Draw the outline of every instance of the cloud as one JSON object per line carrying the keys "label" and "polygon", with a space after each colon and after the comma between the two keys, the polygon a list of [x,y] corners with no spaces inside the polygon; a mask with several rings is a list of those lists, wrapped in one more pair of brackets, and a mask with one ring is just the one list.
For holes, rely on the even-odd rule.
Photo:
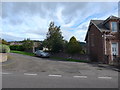
{"label": "cloud", "polygon": [[18,42],[19,41],[23,39],[23,38],[13,35],[12,35],[8,33],[9,34],[3,33],[1,31],[2,37],[3,38],[4,38],[9,41],[9,40],[12,41],[16,41],[16,38]]}
{"label": "cloud", "polygon": [[68,40],[73,36],[75,36],[78,40],[83,41],[85,37],[89,23],[91,19],[105,19],[111,15],[113,15],[117,16],[118,14],[118,4],[113,2],[105,2],[107,3],[97,2],[5,2],[3,3],[2,4],[2,18],[2,26],[0,26],[1,27],[0,30],[2,30],[2,37],[9,41],[14,40],[21,40],[25,38],[29,38],[33,39],[42,40],[46,38],[46,34],[48,30],[48,28],[50,21],[54,21],[55,23],[55,25],[61,26],[61,30],[63,34],[64,38],[64,39]]}

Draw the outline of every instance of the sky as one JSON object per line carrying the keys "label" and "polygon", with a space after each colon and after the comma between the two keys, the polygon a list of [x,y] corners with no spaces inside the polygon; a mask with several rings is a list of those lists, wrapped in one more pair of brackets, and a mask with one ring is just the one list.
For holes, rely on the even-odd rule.
{"label": "sky", "polygon": [[69,40],[72,36],[75,36],[78,41],[84,42],[84,41],[89,24],[91,19],[94,20],[104,20],[110,16],[112,15],[114,16],[118,16],[118,3],[116,2],[3,2],[2,5],[2,13],[0,16],[0,21],[2,21],[0,25],[0,32],[3,38],[8,41],[18,41],[22,40],[26,38],[30,38],[32,40],[44,40],[46,37],[46,33],[48,32],[48,28],[51,21],[54,21],[55,25],[60,26],[61,26],[61,31],[63,36],[65,40]]}

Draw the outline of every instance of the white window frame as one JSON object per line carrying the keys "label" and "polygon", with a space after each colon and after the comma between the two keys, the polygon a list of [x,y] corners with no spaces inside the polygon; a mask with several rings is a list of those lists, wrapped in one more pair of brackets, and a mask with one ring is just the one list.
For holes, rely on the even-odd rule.
{"label": "white window frame", "polygon": [[116,43],[117,45],[117,49],[116,50],[117,54],[115,55],[118,55],[118,42],[112,42],[111,45],[111,54],[113,54],[112,47],[113,43]]}

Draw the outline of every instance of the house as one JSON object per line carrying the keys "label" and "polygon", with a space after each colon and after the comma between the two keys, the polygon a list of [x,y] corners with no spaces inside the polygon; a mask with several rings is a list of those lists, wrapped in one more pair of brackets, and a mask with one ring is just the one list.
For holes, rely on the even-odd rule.
{"label": "house", "polygon": [[34,53],[35,51],[39,50],[41,43],[40,41],[35,41],[34,39],[33,44],[33,48],[32,52]]}
{"label": "house", "polygon": [[[39,50],[41,43],[41,42],[37,40],[33,40],[33,46],[31,50],[30,48],[30,52],[34,53],[36,50]],[[10,44],[11,45],[23,45],[23,41],[13,41],[9,42]]]}
{"label": "house", "polygon": [[43,47],[43,51],[48,51],[50,50],[46,47]]}
{"label": "house", "polygon": [[24,43],[20,42],[15,42],[17,41],[13,42],[10,42],[10,45],[22,45]]}
{"label": "house", "polygon": [[87,52],[89,55],[91,60],[105,63],[112,64],[114,63],[115,59],[115,58],[120,57],[120,18],[119,18],[115,16],[111,16],[109,17],[105,20],[91,20],[89,25],[85,40],[87,44]]}

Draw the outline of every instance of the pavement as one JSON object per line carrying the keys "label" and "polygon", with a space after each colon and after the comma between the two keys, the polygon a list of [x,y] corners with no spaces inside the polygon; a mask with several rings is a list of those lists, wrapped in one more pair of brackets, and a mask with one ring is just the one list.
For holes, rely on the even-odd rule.
{"label": "pavement", "polygon": [[2,64],[2,87],[5,88],[118,88],[118,71],[114,70],[110,68],[102,67],[100,65],[89,63],[72,62],[60,61],[52,60],[48,58],[41,58],[23,55],[19,54],[11,53],[9,55],[9,60],[6,62]]}

